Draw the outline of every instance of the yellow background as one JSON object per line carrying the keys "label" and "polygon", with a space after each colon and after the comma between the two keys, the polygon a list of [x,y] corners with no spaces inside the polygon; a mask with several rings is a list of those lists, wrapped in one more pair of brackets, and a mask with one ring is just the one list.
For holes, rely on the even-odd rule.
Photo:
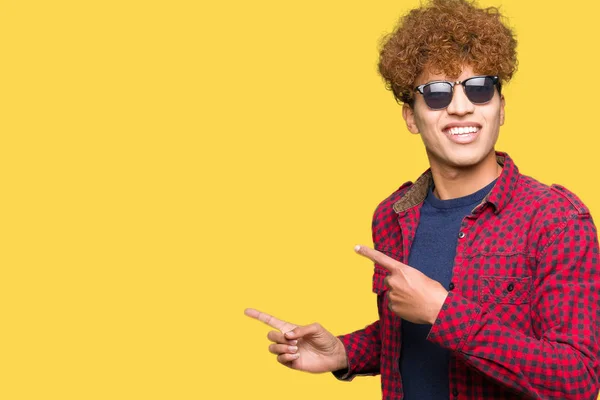
{"label": "yellow background", "polygon": [[[398,107],[376,73],[377,44],[400,15],[419,1],[168,1],[53,1],[1,0],[0,9],[0,399],[379,399],[379,378],[358,378],[351,384],[338,382],[329,375],[310,376],[280,367],[267,350],[267,327],[243,316],[244,307],[256,307],[303,325],[317,320],[337,334],[361,328],[376,318],[375,298],[370,289],[372,265],[352,253],[355,243],[370,244],[370,220],[376,204],[406,180],[414,180],[427,166],[420,138],[408,134]],[[570,1],[557,6],[547,3],[504,0],[501,5],[519,37],[520,71],[506,88],[507,120],[497,148],[509,152],[523,172],[544,182],[564,184],[582,198],[597,216],[600,210],[597,194],[598,122],[597,42],[600,34],[598,1]]]}

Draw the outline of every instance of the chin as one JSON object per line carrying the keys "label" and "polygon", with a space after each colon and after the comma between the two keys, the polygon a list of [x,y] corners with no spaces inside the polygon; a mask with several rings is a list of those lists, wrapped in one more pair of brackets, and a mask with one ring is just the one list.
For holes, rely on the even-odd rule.
{"label": "chin", "polygon": [[495,156],[494,145],[489,148],[486,146],[470,145],[472,146],[462,146],[458,147],[452,146],[439,148],[434,151],[427,149],[428,157],[432,165],[444,166],[452,168],[458,168],[463,169],[477,166],[485,162],[488,158],[493,157],[495,161]]}
{"label": "chin", "polygon": [[449,155],[449,157],[444,158],[441,160],[443,164],[454,168],[458,168],[462,169],[467,168],[474,167],[480,164],[487,158],[488,154],[477,154],[470,153],[466,154],[459,154]]}

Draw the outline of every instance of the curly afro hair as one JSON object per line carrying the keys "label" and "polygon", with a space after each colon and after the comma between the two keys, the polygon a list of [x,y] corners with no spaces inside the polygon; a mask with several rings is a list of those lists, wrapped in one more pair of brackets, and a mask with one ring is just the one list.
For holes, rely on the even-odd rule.
{"label": "curly afro hair", "polygon": [[497,7],[478,8],[474,2],[466,0],[432,0],[429,5],[424,5],[411,11],[402,17],[394,31],[383,39],[380,52],[379,71],[386,83],[386,88],[392,91],[397,101],[413,105],[414,85],[417,78],[425,69],[435,74],[443,74],[450,78],[455,78],[459,76],[464,65],[470,65],[477,74],[499,76],[501,82],[508,82],[516,71],[518,61],[516,51],[517,42],[514,33],[502,22],[503,18]]}

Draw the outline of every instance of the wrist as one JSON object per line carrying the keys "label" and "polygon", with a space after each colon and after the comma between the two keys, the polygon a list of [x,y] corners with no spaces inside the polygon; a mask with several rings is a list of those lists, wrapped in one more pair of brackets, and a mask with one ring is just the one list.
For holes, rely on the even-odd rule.
{"label": "wrist", "polygon": [[449,292],[442,288],[441,289],[438,296],[436,296],[436,301],[434,307],[432,308],[432,312],[429,318],[429,324],[433,325],[436,321],[439,314],[444,304],[449,293]]}
{"label": "wrist", "polygon": [[348,364],[347,355],[346,349],[343,343],[340,339],[336,337],[337,343],[335,360],[336,358],[336,366],[335,370],[341,370],[346,369],[348,368]]}

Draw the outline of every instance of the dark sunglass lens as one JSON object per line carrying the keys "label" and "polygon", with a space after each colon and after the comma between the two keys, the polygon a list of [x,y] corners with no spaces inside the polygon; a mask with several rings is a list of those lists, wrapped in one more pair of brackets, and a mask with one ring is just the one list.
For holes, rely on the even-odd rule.
{"label": "dark sunglass lens", "polygon": [[423,96],[426,103],[429,108],[434,109],[442,109],[447,107],[450,103],[452,99],[452,87],[449,83],[441,82],[427,84],[423,89]]}
{"label": "dark sunglass lens", "polygon": [[464,85],[465,92],[468,98],[472,103],[477,104],[481,104],[489,102],[493,98],[495,85],[493,79],[489,77],[478,77],[467,80]]}

